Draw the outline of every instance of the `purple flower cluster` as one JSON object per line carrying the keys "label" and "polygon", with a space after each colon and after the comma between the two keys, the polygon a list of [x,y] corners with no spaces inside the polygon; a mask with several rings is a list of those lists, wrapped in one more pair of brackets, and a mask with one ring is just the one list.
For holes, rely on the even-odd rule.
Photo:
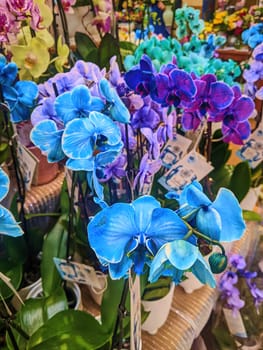
{"label": "purple flower cluster", "polygon": [[244,307],[245,303],[240,297],[240,291],[237,286],[238,284],[239,278],[243,278],[246,282],[254,301],[255,307],[258,308],[263,301],[263,290],[259,289],[253,279],[257,278],[257,272],[252,272],[246,269],[247,265],[243,256],[236,254],[232,254],[229,259],[229,265],[230,269],[225,271],[223,275],[221,276],[219,284],[219,289],[221,293],[221,298],[225,301],[226,307],[232,309],[234,316],[238,311],[238,310]]}
{"label": "purple flower cluster", "polygon": [[40,25],[41,17],[39,8],[37,4],[32,0],[2,0],[0,6],[0,42],[9,42],[11,33],[14,34],[18,33],[20,24],[25,20],[30,20],[30,25],[32,29],[40,29]]}
{"label": "purple flower cluster", "polygon": [[205,119],[212,122],[222,122],[222,128],[223,140],[226,142],[232,142],[236,144],[243,144],[243,141],[249,137],[250,133],[250,125],[247,119],[251,116],[254,109],[254,104],[251,98],[242,95],[240,88],[236,86],[232,87],[223,82],[217,80],[216,76],[212,74],[206,74],[199,78],[194,74],[190,74],[178,68],[175,63],[170,63],[162,66],[158,73],[155,71],[151,61],[148,56],[143,55],[139,64],[125,74],[125,81],[129,87],[143,98],[150,96],[153,101],[158,103],[162,108],[169,107],[179,108],[182,116],[181,121],[184,130],[196,130]]}

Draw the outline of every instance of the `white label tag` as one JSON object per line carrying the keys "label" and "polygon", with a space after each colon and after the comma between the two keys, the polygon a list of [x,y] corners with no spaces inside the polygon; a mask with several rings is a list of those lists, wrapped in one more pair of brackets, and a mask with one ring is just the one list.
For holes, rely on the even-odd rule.
{"label": "white label tag", "polygon": [[236,152],[237,156],[243,161],[247,161],[250,167],[254,168],[258,165],[263,161],[263,133],[262,126],[259,126],[253,133],[246,143]]}
{"label": "white label tag", "polygon": [[63,280],[84,284],[100,289],[101,288],[101,284],[96,272],[93,267],[86,265],[70,261],[70,262],[66,261],[66,260],[54,257],[53,260],[60,275]]}
{"label": "white label tag", "polygon": [[166,173],[159,179],[159,183],[169,191],[174,191],[181,192],[186,185],[189,184],[195,180],[199,181],[203,178],[209,173],[213,170],[213,166],[209,164],[203,156],[195,151],[191,151],[182,159]]}
{"label": "white label tag", "polygon": [[176,163],[186,154],[187,150],[192,142],[191,140],[181,135],[177,134],[175,138],[173,140],[169,140],[166,144],[161,153],[160,157],[163,166],[169,169]]}
{"label": "white label tag", "polygon": [[30,152],[27,148],[18,141],[17,142],[17,155],[19,163],[19,165],[23,178],[24,183],[26,188],[26,190],[30,190],[32,183],[38,172],[38,165],[39,161],[35,155]]}
{"label": "white label tag", "polygon": [[241,315],[239,311],[234,315],[233,316],[233,311],[230,309],[223,308],[223,312],[226,320],[227,325],[231,334],[235,335],[239,337],[245,338],[247,337],[247,333],[242,319]]}
{"label": "white label tag", "polygon": [[140,278],[137,274],[133,282],[131,275],[129,278],[130,294],[130,350],[141,350],[142,348],[141,331],[141,309],[140,286]]}

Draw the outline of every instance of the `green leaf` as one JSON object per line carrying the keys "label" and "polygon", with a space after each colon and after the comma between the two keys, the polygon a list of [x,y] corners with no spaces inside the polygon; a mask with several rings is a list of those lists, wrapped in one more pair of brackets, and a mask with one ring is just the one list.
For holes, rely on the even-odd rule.
{"label": "green leaf", "polygon": [[221,142],[223,143],[220,143],[215,146],[212,143],[211,162],[215,169],[219,169],[221,167],[226,163],[229,158],[231,154],[231,151],[228,149],[229,145],[225,143]]}
{"label": "green leaf", "polygon": [[133,55],[133,54],[137,47],[134,43],[124,41],[120,41],[119,44],[121,56],[124,58],[128,55]]}
{"label": "green leaf", "polygon": [[231,175],[232,177],[233,170],[232,166],[230,166],[226,165],[218,169],[213,170],[209,175],[209,177],[211,177],[213,181],[212,185],[211,186],[212,192],[216,194],[221,187],[223,187],[228,188],[229,186]]}
{"label": "green leaf", "polygon": [[[42,298],[32,299],[27,300],[20,310],[17,315],[17,319],[18,323],[25,333],[30,336],[34,334],[38,329],[48,322],[48,320],[58,313],[67,309],[67,300],[64,292],[62,288],[57,288],[56,292],[50,296],[46,298]],[[14,335],[19,348],[19,350],[23,350],[27,349],[27,340],[20,335],[17,331],[13,330]],[[6,343],[11,344],[9,338],[8,338]],[[8,347],[12,350],[12,345]]]}
{"label": "green leaf", "polygon": [[235,195],[240,203],[242,200],[248,192],[251,185],[251,171],[248,162],[241,162],[235,166],[232,176],[231,176],[229,188]]}
{"label": "green leaf", "polygon": [[66,214],[69,213],[69,197],[68,192],[67,183],[66,179],[64,179],[61,190],[60,197],[60,204],[61,212],[62,214]]}
{"label": "green leaf", "polygon": [[253,211],[245,210],[243,210],[243,217],[245,221],[252,221],[261,222],[262,220],[262,216],[260,214]]}
{"label": "green leaf", "polygon": [[59,274],[53,261],[54,257],[62,258],[66,258],[66,250],[67,232],[64,227],[65,216],[61,216],[61,217],[50,232],[47,235],[44,240],[43,247],[43,252],[41,264],[40,268],[41,268],[42,283],[44,295],[49,297],[61,282],[61,278]]}
{"label": "green leaf", "polygon": [[109,276],[107,280],[108,282],[108,286],[106,290],[103,295],[103,298],[101,308],[101,320],[103,327],[109,334],[113,334],[114,328],[116,322],[118,310],[118,306],[119,306],[124,285],[124,280],[112,280]]}
{"label": "green leaf", "polygon": [[[10,278],[11,282],[15,289],[18,289],[22,280],[23,274],[23,269],[21,264],[15,264],[11,262],[6,259],[1,259],[0,262],[0,271],[4,274],[9,278]],[[13,293],[7,285],[0,279],[0,290],[2,295],[4,299],[11,297]]]}
{"label": "green leaf", "polygon": [[3,241],[5,249],[5,255],[8,260],[14,262],[12,263],[18,264],[16,263],[22,264],[26,261],[27,255],[27,248],[24,236],[19,237],[15,237],[3,236]]}
{"label": "green leaf", "polygon": [[98,48],[97,47],[96,45],[93,41],[89,36],[85,34],[80,32],[76,32],[75,35],[75,39],[78,53],[82,58],[83,60],[88,61],[88,57],[93,50]]}
{"label": "green leaf", "polygon": [[101,326],[91,315],[81,311],[72,310],[68,310],[59,313],[52,318],[31,337],[28,349],[33,350],[58,350],[56,349],[71,350],[75,349],[82,350],[94,350],[100,348],[109,341],[109,335],[104,332]]}
{"label": "green leaf", "polygon": [[103,67],[109,68],[110,60],[113,56],[117,56],[117,61],[121,71],[122,69],[122,63],[121,59],[119,43],[118,42],[111,34],[107,33],[106,33],[102,39],[100,44],[99,47],[98,53],[99,57],[99,64],[100,68],[105,68]]}

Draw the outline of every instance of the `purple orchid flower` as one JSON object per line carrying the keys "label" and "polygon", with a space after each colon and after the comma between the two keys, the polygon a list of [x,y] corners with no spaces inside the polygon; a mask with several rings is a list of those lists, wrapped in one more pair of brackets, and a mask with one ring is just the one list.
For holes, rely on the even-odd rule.
{"label": "purple orchid flower", "polygon": [[122,154],[117,158],[111,163],[105,166],[105,167],[103,170],[103,177],[99,176],[99,180],[102,182],[107,182],[109,179],[114,178],[120,179],[121,178],[127,175],[125,169],[127,164],[127,160],[126,155]]}
{"label": "purple orchid flower", "polygon": [[144,184],[148,184],[152,182],[152,176],[157,172],[158,172],[161,167],[162,164],[160,159],[155,160],[151,160],[149,157],[149,153],[147,153],[142,157],[139,169],[139,171],[135,177],[133,187],[135,188],[139,182],[139,189],[140,193],[143,190]]}
{"label": "purple orchid flower", "polygon": [[139,65],[138,65],[134,67],[125,74],[124,79],[129,88],[133,90],[137,93],[144,97],[150,94],[151,91],[155,89],[155,79],[154,75],[155,71],[150,58],[146,55],[143,55],[140,61]]}
{"label": "purple orchid flower", "polygon": [[255,60],[250,65],[249,69],[245,69],[243,73],[243,76],[245,80],[249,83],[254,83],[259,80],[262,79],[263,79],[263,62]]}
{"label": "purple orchid flower", "polygon": [[13,33],[11,34],[15,34],[18,33],[19,29],[19,25],[17,24],[20,23],[16,21],[14,16],[7,10],[6,6],[5,6],[1,4],[0,7],[0,42],[9,42],[8,34]]}
{"label": "purple orchid flower", "polygon": [[190,74],[182,70],[178,69],[175,65],[170,64],[162,68],[158,74],[155,75],[155,88],[151,92],[151,96],[153,100],[159,103],[163,106],[170,106],[174,105],[175,107],[180,106],[185,107],[192,103],[194,97],[196,93],[196,87],[192,78]]}
{"label": "purple orchid flower", "polygon": [[263,43],[260,44],[253,50],[252,55],[253,58],[258,61],[262,61],[263,63]]}
{"label": "purple orchid flower", "polygon": [[168,139],[173,139],[174,135],[173,131],[174,127],[176,124],[177,117],[176,110],[173,110],[169,115],[168,113],[168,109],[164,108],[162,110],[162,119],[160,125],[158,126],[157,133],[157,139],[161,147],[166,143]]}
{"label": "purple orchid flower", "polygon": [[193,112],[197,111],[200,115],[205,116],[208,112],[208,114],[223,110],[228,107],[232,103],[234,96],[232,89],[226,84],[222,82],[218,82],[214,74],[205,74],[199,79],[195,79],[194,81],[197,88],[197,92],[194,100],[192,104],[187,108],[187,112]]}
{"label": "purple orchid flower", "polygon": [[226,108],[221,112],[214,115],[210,115],[208,120],[213,121],[222,121],[222,127],[223,141],[228,143],[232,142],[235,144],[242,145],[244,140],[248,138],[251,132],[250,124],[248,121],[248,119],[252,114],[254,110],[254,103],[252,99],[246,96],[242,96],[239,87],[235,86],[233,89],[234,94],[234,98],[230,106]]}
{"label": "purple orchid flower", "polygon": [[148,128],[155,129],[160,122],[160,116],[162,112],[161,108],[157,104],[153,102],[149,96],[148,96],[143,99],[144,105],[133,114],[131,122],[133,129]]}
{"label": "purple orchid flower", "polygon": [[46,98],[43,102],[35,108],[31,114],[31,122],[34,127],[37,123],[38,123],[43,120],[48,120],[46,119],[54,120],[59,128],[60,130],[63,125],[63,124],[62,120],[57,116],[54,106],[55,99],[51,98]]}
{"label": "purple orchid flower", "polygon": [[158,141],[158,137],[157,132],[153,132],[152,129],[148,128],[141,128],[141,133],[145,136],[147,140],[149,145],[148,150],[150,156],[154,159],[158,159],[160,155],[160,145]]}

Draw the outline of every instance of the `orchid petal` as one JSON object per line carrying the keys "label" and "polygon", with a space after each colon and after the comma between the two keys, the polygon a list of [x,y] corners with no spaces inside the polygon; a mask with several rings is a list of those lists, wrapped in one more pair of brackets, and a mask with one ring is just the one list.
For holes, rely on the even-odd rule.
{"label": "orchid petal", "polygon": [[[102,257],[107,261],[111,263],[116,263],[121,261],[125,253],[125,249],[128,243],[132,240],[134,235],[138,233],[138,229],[135,223],[134,218],[135,213],[133,208],[131,205],[123,203],[117,203],[109,207],[104,209],[98,213],[96,215],[91,221],[88,226],[88,237],[90,245],[95,251],[97,255]],[[125,226],[123,221],[125,217]]]}
{"label": "orchid petal", "polygon": [[19,225],[17,223],[14,217],[11,212],[2,206],[0,204],[0,234],[7,235],[13,237],[17,237],[23,235],[23,232]]}
{"label": "orchid petal", "polygon": [[4,200],[3,199],[7,194],[9,189],[10,181],[8,175],[0,167],[0,201]]}
{"label": "orchid petal", "polygon": [[165,245],[165,249],[166,255],[172,265],[176,268],[182,270],[187,270],[193,265],[197,258],[199,250],[197,246],[195,246],[188,242],[183,240],[176,240],[174,241],[169,243]]}
{"label": "orchid petal", "polygon": [[225,108],[229,106],[232,102],[234,97],[234,94],[231,88],[226,84],[222,82],[215,82],[211,84],[210,89],[210,104],[215,108],[220,110]]}
{"label": "orchid petal", "polygon": [[137,222],[139,232],[145,232],[150,223],[152,215],[154,209],[159,208],[160,208],[160,203],[154,198],[150,196],[142,196],[144,197],[140,197],[133,202],[132,205],[134,207],[136,224]]}

